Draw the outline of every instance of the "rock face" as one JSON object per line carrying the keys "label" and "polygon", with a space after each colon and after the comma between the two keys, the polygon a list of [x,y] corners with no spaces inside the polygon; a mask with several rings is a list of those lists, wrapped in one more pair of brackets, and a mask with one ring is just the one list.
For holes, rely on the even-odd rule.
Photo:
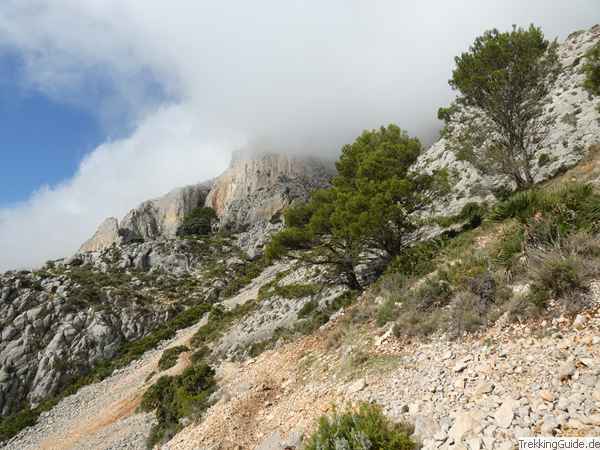
{"label": "rock face", "polygon": [[271,153],[245,153],[241,152],[234,155],[230,167],[216,179],[214,185],[206,199],[206,206],[212,207],[216,212],[220,220],[220,229],[241,233],[237,244],[252,257],[259,253],[270,235],[282,227],[281,215],[284,209],[294,200],[307,200],[311,191],[329,186],[329,182],[335,171],[332,163],[314,158],[303,158]]}
{"label": "rock face", "polygon": [[272,153],[256,154],[236,153],[228,170],[217,178],[214,185],[206,199],[206,206],[213,207],[220,219],[221,227],[229,230],[240,231],[260,222],[270,221],[279,215],[286,206],[294,199],[306,199],[313,190],[328,186],[333,173],[333,165],[314,158],[301,158]]}
{"label": "rock face", "polygon": [[104,221],[90,240],[86,241],[80,248],[80,252],[98,251],[109,247],[114,243],[118,244],[146,240],[150,240],[162,237],[173,237],[186,214],[198,206],[202,206],[210,189],[210,183],[199,184],[176,189],[162,197],[144,202],[136,208],[130,211],[119,224],[116,218],[109,218]]}
{"label": "rock face", "polygon": [[8,273],[0,277],[0,328],[2,332],[0,339],[0,416],[7,415],[27,405],[34,406],[46,398],[59,392],[63,385],[99,361],[111,358],[124,342],[139,338],[172,315],[174,309],[157,303],[148,305],[136,299],[126,299],[117,292],[105,292],[100,305],[84,303],[79,284],[66,275],[44,278],[31,274],[20,274]]}
{"label": "rock face", "polygon": [[92,252],[101,250],[110,247],[113,243],[117,243],[120,241],[119,226],[117,218],[111,217],[105,220],[98,228],[93,236],[81,246],[80,251],[83,252]]}
{"label": "rock face", "polygon": [[[60,392],[64,386],[99,362],[112,358],[125,343],[145,336],[187,306],[216,300],[243,261],[239,257],[241,251],[224,241],[219,245],[193,240],[156,239],[148,242],[124,244],[93,252],[82,253],[65,261],[50,265],[38,272],[8,272],[0,275],[0,417],[10,414],[26,406],[34,406],[43,400]],[[205,270],[215,264],[222,268],[220,275],[211,274],[206,280],[202,277]]]}
{"label": "rock face", "polygon": [[269,235],[281,227],[281,212],[295,199],[306,200],[312,190],[327,187],[335,171],[332,163],[314,158],[293,157],[281,154],[254,152],[239,152],[233,155],[231,166],[214,181],[177,189],[160,198],[147,201],[131,211],[119,222],[114,218],[105,219],[93,237],[81,246],[80,252],[98,251],[116,244],[150,240],[162,237],[172,238],[186,214],[196,207],[204,205],[214,208],[220,220],[219,229],[240,233],[239,245],[252,256],[259,252]]}
{"label": "rock face", "polygon": [[[535,158],[534,165],[532,169],[535,181],[540,182],[575,164],[585,157],[591,146],[600,142],[600,113],[598,109],[599,100],[593,97],[582,87],[585,76],[581,71],[584,55],[590,47],[600,40],[600,24],[588,30],[572,33],[559,47],[559,56],[563,69],[547,100],[544,115],[556,117],[554,124]],[[468,162],[457,160],[447,136],[440,139],[421,155],[415,169],[419,171],[428,171],[445,168],[455,175],[452,193],[436,206],[436,212],[449,215],[458,213],[467,202],[494,201],[496,189],[510,187],[510,181],[501,177],[493,177],[484,175]],[[468,114],[458,115],[451,121],[449,134],[460,132],[461,120],[467,120]]]}

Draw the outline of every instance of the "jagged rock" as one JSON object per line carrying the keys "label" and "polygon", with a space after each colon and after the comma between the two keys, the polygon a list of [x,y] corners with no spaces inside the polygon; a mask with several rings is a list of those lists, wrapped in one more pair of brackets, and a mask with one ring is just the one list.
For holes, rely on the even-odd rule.
{"label": "jagged rock", "polygon": [[314,158],[304,158],[265,152],[237,152],[233,157],[229,168],[220,176],[216,178],[214,185],[206,199],[206,206],[213,207],[219,218],[219,228],[227,230],[241,232],[237,246],[243,249],[252,257],[258,255],[269,236],[282,227],[282,211],[295,200],[306,201],[312,191],[329,186],[329,182],[334,173],[333,163]]}
{"label": "jagged rock", "polygon": [[[80,247],[80,251],[84,252],[101,250],[110,246],[114,243],[118,243],[120,239],[118,221],[115,217],[110,217],[101,223],[94,235]],[[66,260],[64,264],[71,265],[76,265],[73,263],[80,260],[75,256]]]}
{"label": "jagged rock", "polygon": [[306,199],[311,191],[328,185],[333,172],[331,164],[315,158],[303,158],[274,153],[246,152],[237,152],[233,157],[230,167],[216,179],[214,185],[206,199],[206,205],[212,207],[220,218],[220,227],[228,229],[239,230],[260,222],[276,220],[286,206],[294,199]]}
{"label": "jagged rock", "polygon": [[195,208],[203,205],[210,188],[210,183],[200,183],[200,184],[178,188],[159,198],[146,201],[129,212],[120,222],[115,218],[109,218],[104,221],[93,236],[81,246],[79,252],[92,252],[105,249],[114,244],[119,244],[162,237],[175,237],[177,229],[182,222],[185,215]]}
{"label": "jagged rock", "polygon": [[[589,95],[583,86],[585,75],[576,61],[580,61],[591,46],[600,39],[600,27],[594,27],[588,30],[571,34],[559,47],[559,56],[563,69],[548,97],[548,103],[544,111],[544,117],[555,116],[556,120],[537,155],[532,169],[535,181],[539,182],[554,176],[566,167],[571,167],[584,158],[590,147],[598,143],[600,132],[600,114],[597,109],[597,100]],[[442,138],[422,154],[414,168],[415,171],[430,172],[437,169],[448,169],[454,176],[452,193],[434,204],[433,211],[445,215],[457,214],[468,202],[494,202],[496,190],[511,188],[511,181],[501,176],[488,176],[483,174],[468,162],[457,159],[447,138]],[[461,117],[457,117],[454,124],[457,130],[461,127]],[[539,159],[543,153],[545,158]]]}

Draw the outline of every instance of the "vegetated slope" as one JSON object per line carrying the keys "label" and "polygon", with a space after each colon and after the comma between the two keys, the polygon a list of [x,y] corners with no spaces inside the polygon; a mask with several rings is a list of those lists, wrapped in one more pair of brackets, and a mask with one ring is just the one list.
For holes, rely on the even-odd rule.
{"label": "vegetated slope", "polygon": [[[221,363],[220,400],[206,412],[202,420],[183,429],[164,448],[282,449],[300,447],[301,438],[314,431],[318,417],[350,402],[377,402],[392,419],[415,424],[415,434],[427,449],[462,447],[473,449],[513,448],[517,437],[541,435],[588,436],[600,433],[600,351],[600,238],[597,219],[580,223],[581,229],[565,230],[565,240],[591,226],[586,239],[592,252],[585,257],[589,270],[563,291],[556,291],[552,280],[540,287],[539,269],[513,268],[517,273],[510,274],[501,259],[479,271],[471,259],[505,246],[507,235],[500,232],[513,224],[513,218],[494,218],[523,195],[518,194],[491,213],[481,227],[464,232],[436,251],[436,255],[412,253],[411,265],[391,268],[375,285],[365,291],[358,300],[317,331],[246,361]],[[600,154],[592,154],[578,166],[536,191],[573,195],[569,182],[576,179],[596,187],[583,195],[600,195]],[[538,257],[552,258],[557,248],[538,242],[535,251]],[[445,288],[436,289],[439,275],[451,267],[465,276],[444,278]],[[527,217],[540,221],[544,212],[541,204],[531,204]],[[531,249],[526,247],[514,252],[515,259],[524,261]],[[419,317],[407,322],[405,307],[416,308]],[[515,283],[501,284],[503,274],[508,274]],[[467,294],[474,303],[465,308],[462,301]],[[537,295],[538,289],[548,296],[539,304]],[[579,215],[585,210],[575,207],[571,212]],[[554,275],[559,279],[566,273],[559,269]]]}
{"label": "vegetated slope", "polygon": [[[93,449],[106,448],[145,448],[151,426],[155,423],[154,414],[135,414],[144,393],[160,376],[181,373],[190,363],[190,354],[189,350],[178,355],[176,365],[163,370],[159,369],[159,363],[165,350],[183,345],[191,347],[190,341],[200,328],[207,324],[208,317],[206,313],[203,318],[190,327],[179,330],[174,338],[162,342],[158,347],[150,349],[139,358],[120,368],[111,376],[102,381],[80,389],[77,393],[64,399],[48,412],[43,413],[37,425],[26,429],[15,438],[5,443],[5,448],[37,448],[56,449],[79,448]],[[229,305],[234,306],[241,305],[256,298],[258,289],[274,277],[274,271],[268,269],[237,295],[228,299]]]}
{"label": "vegetated slope", "polygon": [[[582,69],[585,62],[585,53],[600,41],[600,24],[588,30],[583,30],[572,33],[558,47],[559,60],[562,66],[561,72],[548,98],[542,115],[544,120],[552,118],[553,124],[534,158],[532,170],[536,182],[540,182],[561,172],[567,167],[572,167],[586,155],[590,146],[598,143],[598,137],[600,133],[600,115],[598,111],[598,97],[591,94],[584,86],[586,75]],[[417,164],[419,170],[430,171],[442,168],[448,168],[455,176],[452,192],[442,201],[437,204],[436,213],[445,215],[458,213],[465,204],[472,201],[494,201],[497,196],[510,188],[511,182],[505,177],[485,175],[467,160],[461,157],[461,151],[469,150],[470,143],[463,142],[463,129],[473,120],[467,109],[451,105],[449,109],[456,108],[456,112],[447,117],[440,139],[421,155]],[[480,146],[487,145],[483,141]]]}
{"label": "vegetated slope", "polygon": [[56,399],[84,384],[100,380],[165,339],[172,337],[177,329],[196,323],[220,295],[229,296],[241,287],[242,277],[251,265],[229,240],[215,237],[208,240],[159,240],[113,247],[98,252],[84,253],[70,259],[47,264],[43,269],[33,272],[7,272],[1,276],[2,298],[0,305],[0,320],[3,326],[0,342],[0,411],[4,417],[20,411],[18,416],[0,419],[0,436],[4,438],[14,430],[32,421],[39,412],[49,408]]}
{"label": "vegetated slope", "polygon": [[[496,448],[514,442],[514,437],[531,434],[588,435],[599,432],[600,391],[596,393],[600,361],[596,347],[600,339],[600,276],[564,299],[551,299],[543,309],[520,320],[516,310],[507,307],[511,302],[498,300],[488,307],[500,310],[499,320],[487,324],[475,323],[472,334],[456,337],[456,328],[418,329],[417,338],[402,332],[394,323],[402,324],[402,316],[391,314],[385,324],[389,298],[399,298],[405,286],[397,283],[398,272],[393,269],[327,324],[315,312],[324,311],[345,291],[341,286],[319,291],[314,286],[330,284],[312,267],[297,266],[288,262],[267,267],[260,276],[239,294],[222,302],[228,308],[250,305],[241,316],[200,333],[198,324],[184,331],[168,346],[187,345],[193,349],[204,343],[210,345],[209,359],[217,369],[218,390],[211,400],[216,403],[201,415],[183,420],[181,430],[164,448],[275,449],[298,445],[314,427],[316,417],[332,412],[332,405],[361,400],[377,402],[391,418],[415,424],[417,434],[428,448],[462,442],[470,448]],[[93,385],[68,398],[41,419],[40,424],[21,433],[7,448],[91,448],[142,448],[154,422],[152,415],[134,413],[144,391],[157,379],[161,349],[145,355],[100,384]],[[452,241],[464,256],[496,247],[503,238],[497,231],[507,226],[506,220],[488,222]],[[548,185],[557,188],[574,178],[584,181],[598,180],[600,169],[597,159],[591,158]],[[453,259],[454,251],[448,251],[435,258],[427,272],[434,274]],[[515,297],[526,301],[524,284],[512,285]],[[427,283],[431,275],[408,282],[417,289]],[[423,318],[436,316],[432,308],[421,311]],[[187,353],[183,353],[174,371],[182,369]],[[574,305],[566,303],[577,295],[580,301]],[[439,308],[453,312],[451,303]]]}
{"label": "vegetated slope", "polygon": [[[148,435],[159,440],[172,438],[167,448],[194,448],[199,441],[207,448],[263,448],[298,447],[303,431],[311,431],[314,418],[336,403],[363,398],[379,402],[392,417],[415,423],[416,433],[428,448],[461,444],[473,449],[498,448],[521,433],[596,433],[599,394],[594,394],[598,374],[597,333],[599,213],[597,187],[580,183],[599,181],[597,143],[600,132],[594,98],[583,96],[575,60],[599,37],[600,27],[573,35],[561,47],[563,63],[567,64],[556,101],[574,110],[557,130],[535,172],[539,181],[586,157],[583,162],[562,177],[532,191],[519,193],[493,208],[466,208],[468,213],[438,221],[453,229],[432,241],[419,243],[393,261],[385,275],[352,306],[357,294],[348,290],[332,268],[284,260],[268,267],[265,259],[249,261],[232,241],[256,250],[272,230],[280,227],[280,210],[291,201],[290,192],[279,190],[277,177],[261,173],[269,188],[238,192],[223,211],[252,229],[234,238],[162,239],[158,225],[142,244],[137,239],[46,266],[42,272],[3,274],[2,318],[13,322],[3,329],[0,345],[0,404],[3,415],[20,410],[21,414],[0,420],[1,436],[7,438],[42,414],[40,423],[5,444],[8,449],[39,445],[84,448],[90,442],[98,448],[140,447]],[[174,372],[206,362],[217,368],[217,390],[206,399],[171,392],[158,406],[159,420],[133,413],[146,388],[160,384],[145,376],[158,364]],[[437,209],[448,217],[474,199],[494,200],[503,180],[485,180],[463,161],[458,161],[444,144],[437,143],[421,157],[421,170],[444,167],[457,170],[458,188]],[[186,345],[190,350],[143,354],[185,327],[173,346]],[[64,400],[46,414],[63,396],[91,382],[95,384]],[[141,225],[154,221],[156,212],[151,208]],[[114,222],[108,234],[123,237]],[[50,441],[41,441],[48,430],[57,430]],[[544,349],[550,349],[546,359],[538,358]],[[308,192],[300,183],[300,197]],[[218,192],[228,192],[224,181]],[[206,324],[197,323],[208,312]],[[235,294],[252,280],[250,287]]]}

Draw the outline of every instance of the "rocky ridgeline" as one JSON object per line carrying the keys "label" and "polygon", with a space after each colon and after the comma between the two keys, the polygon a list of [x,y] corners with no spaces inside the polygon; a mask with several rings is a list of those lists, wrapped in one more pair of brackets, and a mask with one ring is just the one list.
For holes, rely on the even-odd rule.
{"label": "rocky ridgeline", "polygon": [[150,240],[162,237],[173,238],[185,215],[195,208],[203,204],[210,189],[210,182],[176,189],[162,197],[144,202],[129,212],[120,222],[114,217],[106,219],[99,227],[95,234],[81,246],[80,252],[91,252],[108,248],[113,244],[126,244],[130,242]]}
{"label": "rocky ridgeline", "polygon": [[[81,251],[92,251],[108,247],[112,244],[154,239],[160,237],[172,238],[187,213],[197,206],[209,206],[215,209],[220,221],[219,229],[239,233],[237,245],[253,257],[259,253],[269,236],[281,227],[281,213],[293,200],[306,200],[311,192],[319,188],[327,187],[335,171],[332,162],[315,158],[256,151],[241,151],[234,154],[229,168],[215,180],[177,189],[160,198],[147,201],[130,211],[120,222],[115,218],[106,219],[91,239],[82,245]],[[554,124],[535,158],[532,169],[536,182],[544,181],[583,159],[591,146],[597,143],[600,132],[600,116],[597,102],[583,87],[584,75],[581,70],[584,53],[600,38],[600,25],[589,30],[573,33],[559,47],[559,56],[563,69],[548,99],[543,115],[554,118]],[[448,169],[454,178],[452,192],[435,206],[436,213],[446,215],[456,214],[468,202],[494,202],[498,191],[512,188],[510,181],[502,177],[494,177],[483,174],[467,161],[457,159],[451,144],[460,133],[464,122],[470,120],[468,111],[453,117],[441,139],[422,153],[413,170],[427,172],[438,169]]]}
{"label": "rocky ridgeline", "polygon": [[145,202],[128,213],[120,222],[115,218],[108,218],[100,226],[92,238],[82,245],[80,252],[92,251],[106,248],[114,243],[118,244],[155,239],[160,237],[173,238],[185,215],[195,208],[203,205],[213,207],[219,218],[219,229],[240,234],[238,245],[253,256],[258,253],[271,233],[281,228],[281,216],[284,209],[294,200],[307,200],[310,192],[327,186],[334,172],[332,163],[314,158],[305,158],[265,152],[237,152],[233,157],[230,167],[213,181],[177,189],[160,198]]}
{"label": "rocky ridgeline", "polygon": [[239,256],[239,251],[229,241],[159,240],[115,246],[95,252],[83,253],[69,259],[51,264],[36,272],[10,272],[0,275],[0,415],[8,415],[25,406],[34,406],[49,397],[58,394],[69,381],[86,372],[100,361],[110,360],[124,343],[141,338],[174,316],[185,307],[217,300],[221,292],[235,276],[235,271],[245,263]]}
{"label": "rocky ridgeline", "polygon": [[[587,153],[592,145],[598,144],[600,133],[600,115],[598,111],[599,100],[591,96],[583,86],[585,76],[581,70],[584,55],[600,38],[600,24],[588,30],[572,33],[559,47],[559,57],[563,68],[549,96],[544,112],[544,117],[554,117],[554,123],[534,159],[532,170],[536,183],[545,180],[578,163]],[[429,171],[447,168],[454,177],[453,189],[449,195],[436,205],[436,212],[446,215],[457,214],[465,204],[471,202],[495,202],[497,191],[512,188],[511,181],[505,178],[489,176],[482,173],[469,162],[458,159],[450,141],[455,141],[460,134],[464,122],[472,119],[467,111],[453,117],[442,138],[421,155],[415,167],[416,171]]]}

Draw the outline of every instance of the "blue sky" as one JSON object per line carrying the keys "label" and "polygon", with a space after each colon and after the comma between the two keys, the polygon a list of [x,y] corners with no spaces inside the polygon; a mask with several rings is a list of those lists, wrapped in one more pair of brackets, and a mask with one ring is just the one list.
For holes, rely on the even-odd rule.
{"label": "blue sky", "polygon": [[21,60],[14,55],[4,55],[0,60],[0,145],[1,151],[0,177],[2,187],[0,191],[0,208],[26,200],[32,192],[44,185],[53,185],[73,175],[84,155],[94,149],[105,137],[98,120],[84,109],[72,104],[60,103],[32,89],[28,89],[20,83],[21,69]]}

